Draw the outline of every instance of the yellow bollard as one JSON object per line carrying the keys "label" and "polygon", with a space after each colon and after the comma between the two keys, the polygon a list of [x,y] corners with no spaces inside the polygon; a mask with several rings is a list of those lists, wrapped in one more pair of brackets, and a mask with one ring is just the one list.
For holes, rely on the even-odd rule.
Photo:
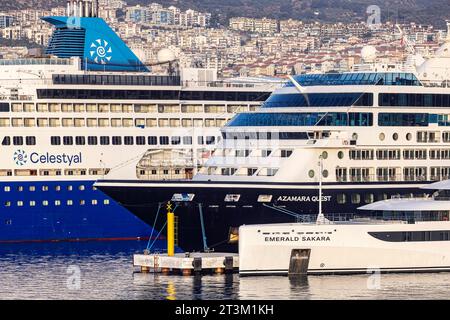
{"label": "yellow bollard", "polygon": [[175,252],[175,217],[173,212],[172,211],[172,204],[169,202],[167,205],[167,248],[168,256],[174,256]]}

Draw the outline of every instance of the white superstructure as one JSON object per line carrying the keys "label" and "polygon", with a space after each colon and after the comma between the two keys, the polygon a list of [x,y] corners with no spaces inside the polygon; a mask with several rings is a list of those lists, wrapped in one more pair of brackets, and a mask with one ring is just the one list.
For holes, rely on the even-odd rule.
{"label": "white superstructure", "polygon": [[450,270],[450,201],[447,195],[450,188],[450,181],[446,180],[444,184],[427,186],[428,190],[439,188],[441,191],[433,197],[425,199],[394,199],[377,202],[359,208],[373,213],[370,218],[362,218],[358,213],[351,215],[339,215],[324,221],[313,223],[259,225],[242,226],[239,231],[240,275],[249,275],[301,273],[308,274],[343,273],[415,272],[434,272]]}

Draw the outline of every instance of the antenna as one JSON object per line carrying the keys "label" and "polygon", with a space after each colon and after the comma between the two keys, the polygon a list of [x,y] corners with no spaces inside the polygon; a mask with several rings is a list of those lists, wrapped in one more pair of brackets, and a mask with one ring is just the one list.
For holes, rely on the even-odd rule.
{"label": "antenna", "polygon": [[319,210],[318,215],[316,220],[316,224],[323,224],[325,221],[326,220],[322,212],[322,182],[323,162],[323,157],[321,154],[319,157],[319,164],[318,162],[319,168]]}

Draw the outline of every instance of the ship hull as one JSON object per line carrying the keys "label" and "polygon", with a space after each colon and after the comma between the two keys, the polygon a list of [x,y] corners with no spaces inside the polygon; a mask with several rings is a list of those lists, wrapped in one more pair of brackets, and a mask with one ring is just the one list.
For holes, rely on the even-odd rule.
{"label": "ship hull", "polygon": [[151,233],[151,228],[141,220],[116,203],[112,199],[93,187],[94,181],[51,181],[31,182],[23,181],[19,182],[0,182],[0,203],[2,207],[0,225],[0,243],[41,242],[64,241],[94,241],[131,240],[148,239]]}
{"label": "ship hull", "polygon": [[[174,194],[193,195],[192,201],[171,201],[178,220],[178,245],[185,251],[200,251],[207,247],[216,251],[237,251],[237,244],[229,242],[231,231],[236,231],[239,226],[249,224],[282,223],[295,222],[299,219],[314,218],[317,214],[319,204],[317,186],[313,185],[279,184],[265,185],[261,184],[217,183],[213,182],[203,183],[190,182],[186,183],[154,182],[150,183],[118,181],[100,181],[95,185],[142,220],[159,230],[165,227],[167,202],[173,199]],[[372,198],[375,202],[380,195],[389,198],[395,195],[412,194],[416,195],[425,193],[418,188],[425,183],[415,185],[409,184],[393,184],[389,186],[371,184],[327,186],[323,191],[323,212],[343,215],[357,212],[357,208],[366,203],[364,199]],[[239,195],[239,200],[235,202],[224,202],[228,195]],[[337,204],[337,196],[346,194],[346,203]],[[360,203],[351,203],[352,194],[359,194]],[[262,195],[271,197],[271,201],[260,202]],[[364,211],[359,214],[364,215]]]}

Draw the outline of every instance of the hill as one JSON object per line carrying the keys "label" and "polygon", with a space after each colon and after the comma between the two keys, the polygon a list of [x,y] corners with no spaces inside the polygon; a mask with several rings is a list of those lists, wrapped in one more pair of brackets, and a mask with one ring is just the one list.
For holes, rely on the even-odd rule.
{"label": "hill", "polygon": [[[142,4],[148,4],[154,2],[168,6],[173,5],[185,9],[191,8],[196,10],[209,12],[213,13],[213,20],[222,24],[227,24],[229,17],[242,16],[261,18],[266,17],[280,19],[286,19],[290,18],[310,21],[333,22],[350,22],[367,21],[366,8],[370,5],[378,5],[381,10],[382,21],[414,22],[425,24],[431,24],[441,28],[445,26],[445,19],[450,19],[450,1],[446,0],[225,0],[127,0],[129,5]],[[48,8],[52,6],[65,4],[66,0],[2,0],[2,9],[33,7]]]}

